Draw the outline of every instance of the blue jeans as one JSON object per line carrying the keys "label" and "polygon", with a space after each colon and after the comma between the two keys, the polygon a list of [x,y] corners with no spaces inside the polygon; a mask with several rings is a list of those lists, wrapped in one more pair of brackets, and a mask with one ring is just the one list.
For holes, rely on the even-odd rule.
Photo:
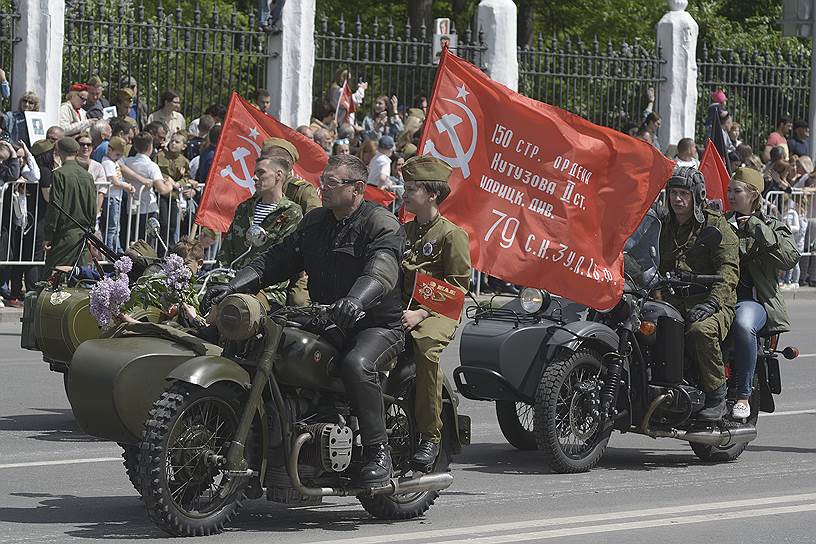
{"label": "blue jeans", "polygon": [[764,327],[767,320],[767,314],[763,306],[754,300],[743,300],[736,303],[735,318],[730,331],[733,344],[734,356],[734,375],[736,382],[737,399],[747,399],[751,397],[753,376],[756,368],[758,349],[757,333]]}
{"label": "blue jeans", "polygon": [[120,228],[120,213],[122,202],[121,198],[108,198],[106,197],[103,202],[102,211],[103,220],[105,224],[105,242],[114,252],[121,253],[122,250],[119,238]]}

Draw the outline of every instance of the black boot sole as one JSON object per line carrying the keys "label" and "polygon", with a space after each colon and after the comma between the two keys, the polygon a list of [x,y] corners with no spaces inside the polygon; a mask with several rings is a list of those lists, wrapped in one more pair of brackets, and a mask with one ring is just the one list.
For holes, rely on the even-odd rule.
{"label": "black boot sole", "polygon": [[372,480],[368,481],[358,480],[352,480],[352,485],[354,488],[365,489],[370,489],[382,487],[386,485],[390,482],[393,472],[392,475],[388,477],[381,480]]}
{"label": "black boot sole", "polygon": [[411,468],[416,471],[422,472],[426,474],[431,473],[436,462],[436,458],[429,463],[422,462],[412,459],[410,463]]}

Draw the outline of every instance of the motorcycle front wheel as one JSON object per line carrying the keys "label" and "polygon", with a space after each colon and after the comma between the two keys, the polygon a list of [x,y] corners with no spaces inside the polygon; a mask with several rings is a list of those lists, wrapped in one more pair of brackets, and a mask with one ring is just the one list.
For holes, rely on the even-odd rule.
{"label": "motorcycle front wheel", "polygon": [[496,401],[495,406],[498,423],[503,435],[511,445],[520,450],[535,450],[537,447],[534,429],[534,409],[532,405],[523,402],[503,401]]}
{"label": "motorcycle front wheel", "polygon": [[245,480],[229,476],[223,469],[212,462],[214,455],[225,455],[237,429],[240,417],[240,404],[239,393],[229,386],[218,384],[206,389],[182,382],[174,382],[154,404],[148,419],[140,448],[139,463],[140,487],[149,516],[162,530],[173,536],[201,536],[219,533],[236,514],[245,498]]}
{"label": "motorcycle front wheel", "polygon": [[602,366],[599,356],[587,349],[576,352],[568,352],[557,357],[546,367],[536,391],[535,416],[535,433],[538,449],[542,451],[550,467],[558,473],[576,473],[589,471],[599,462],[608,444],[611,429],[603,430],[599,418],[593,414],[597,409],[589,392],[598,379]]}
{"label": "motorcycle front wheel", "polygon": [[[386,430],[389,438],[388,442],[391,454],[393,467],[393,477],[398,478],[411,475],[412,470],[410,461],[418,441],[418,433],[416,433],[413,386],[409,391],[395,398],[394,402],[386,402],[385,409]],[[428,491],[424,492],[393,495],[359,496],[358,499],[365,510],[375,518],[395,520],[415,518],[422,515],[432,506],[439,495],[439,491]],[[448,472],[451,460],[450,429],[446,424],[443,428],[439,452],[433,468],[433,473]]]}

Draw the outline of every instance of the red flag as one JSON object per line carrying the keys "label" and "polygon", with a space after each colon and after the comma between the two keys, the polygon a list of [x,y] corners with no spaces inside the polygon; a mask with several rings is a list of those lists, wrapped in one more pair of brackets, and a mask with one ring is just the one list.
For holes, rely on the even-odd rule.
{"label": "red flag", "polygon": [[319,190],[319,178],[327,162],[326,153],[318,144],[258,109],[233,91],[230,102],[196,219],[196,224],[222,232],[227,232],[233,219],[235,210],[239,204],[255,193],[252,178],[256,161],[260,155],[262,143],[269,137],[278,137],[287,140],[297,148],[300,157],[294,168],[295,174],[308,181]]}
{"label": "red flag", "polygon": [[365,200],[377,203],[385,207],[389,207],[394,202],[396,195],[390,192],[369,184],[366,184],[364,195]]}
{"label": "red flag", "polygon": [[348,121],[349,114],[356,112],[356,105],[353,98],[353,94],[347,79],[343,85],[340,96],[338,100],[338,104],[336,114],[337,123],[340,124]]}
{"label": "red flag", "polygon": [[457,321],[460,319],[465,299],[465,293],[452,284],[417,271],[412,297],[414,301],[428,309]]}
{"label": "red flag", "polygon": [[597,309],[608,309],[619,301],[623,288],[623,246],[671,175],[674,165],[649,144],[608,128],[601,127],[568,112],[527,98],[493,81],[475,67],[445,49],[438,69],[431,102],[420,145],[423,154],[432,154],[454,167],[450,180],[452,192],[440,207],[443,215],[469,232],[474,268],[515,283],[542,288]]}
{"label": "red flag", "polygon": [[707,139],[705,148],[699,169],[703,175],[705,182],[706,191],[708,200],[715,201],[719,200],[722,206],[722,211],[728,211],[730,208],[728,204],[727,194],[730,177],[722,159],[711,139]]}

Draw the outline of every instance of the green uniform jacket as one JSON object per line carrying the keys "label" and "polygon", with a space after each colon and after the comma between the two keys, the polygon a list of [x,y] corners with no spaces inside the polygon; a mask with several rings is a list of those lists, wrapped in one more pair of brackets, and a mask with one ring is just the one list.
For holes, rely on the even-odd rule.
{"label": "green uniform jacket", "polygon": [[[303,216],[300,207],[284,196],[278,203],[278,207],[263,220],[260,225],[269,235],[265,244],[254,248],[236,264],[235,268],[240,269],[247,265],[256,256],[265,253],[268,248],[281,242],[285,236],[294,231]],[[245,238],[246,232],[252,224],[254,211],[258,198],[254,196],[241,203],[236,209],[234,219],[222,243],[217,259],[222,266],[227,266],[247,250]],[[286,292],[288,281],[265,288],[264,292],[270,300],[283,305],[286,301]]]}
{"label": "green uniform jacket", "polygon": [[[166,155],[166,151],[162,150],[157,154],[156,162],[162,173],[177,182],[183,185],[187,183],[189,176],[189,160],[181,154],[172,159]],[[174,189],[172,192],[172,197],[178,197],[179,191]]]}
{"label": "green uniform jacket", "polygon": [[[705,275],[720,274],[724,281],[714,283],[709,292],[686,296],[679,295],[666,297],[684,316],[693,307],[710,297],[719,303],[721,310],[715,314],[719,325],[721,340],[727,335],[733,316],[733,311],[736,300],[736,293],[735,289],[739,279],[739,261],[737,236],[721,214],[715,211],[704,209],[705,224],[700,224],[693,218],[684,225],[679,225],[672,213],[666,218],[660,234],[660,265],[659,270],[661,274],[672,271],[681,271]],[[716,248],[693,247],[699,233],[706,226],[716,227],[722,234],[721,244]]]}
{"label": "green uniform jacket", "polygon": [[[403,280],[402,293],[404,306],[408,307],[413,291],[417,271],[445,281],[468,293],[471,275],[471,266],[468,235],[464,230],[442,216],[438,215],[426,225],[420,225],[416,219],[405,225],[407,240],[407,249],[402,260]],[[435,315],[428,308],[423,308]]]}
{"label": "green uniform jacket", "polygon": [[754,283],[755,298],[767,311],[767,320],[763,331],[770,334],[790,331],[790,325],[784,300],[778,289],[777,274],[780,270],[788,270],[794,267],[800,259],[800,255],[794,243],[791,231],[781,221],[765,216],[759,210],[747,220],[743,227],[739,229],[735,214],[731,212],[725,217],[739,239],[739,248],[740,266],[743,273],[748,272]]}
{"label": "green uniform jacket", "polygon": [[318,194],[316,189],[308,182],[294,175],[290,175],[287,180],[287,183],[284,189],[285,196],[300,207],[303,215],[315,208],[322,207],[322,201]]}
{"label": "green uniform jacket", "polygon": [[[67,160],[66,164],[54,171],[49,201],[59,205],[85,228],[91,228],[95,225],[97,192],[93,177],[75,160]],[[53,206],[48,206],[44,221],[44,241],[52,241],[52,248],[46,253],[45,266],[49,270],[55,266],[73,265],[82,250],[81,264],[88,263],[87,254],[81,245],[84,230],[77,227],[71,220],[64,216]]]}

